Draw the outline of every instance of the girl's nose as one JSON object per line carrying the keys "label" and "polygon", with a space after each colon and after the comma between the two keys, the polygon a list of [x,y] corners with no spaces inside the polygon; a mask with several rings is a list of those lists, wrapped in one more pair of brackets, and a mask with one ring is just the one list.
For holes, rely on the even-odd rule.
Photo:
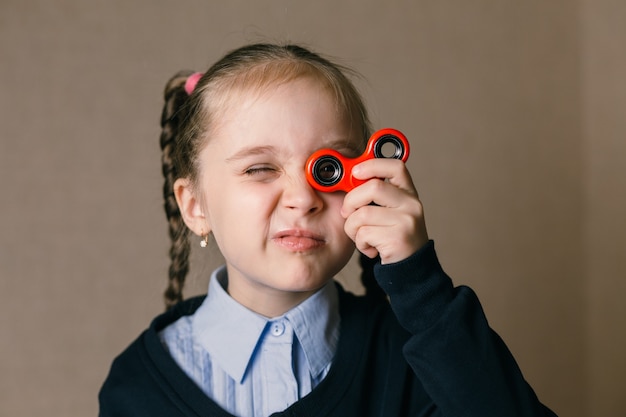
{"label": "girl's nose", "polygon": [[292,210],[299,210],[304,214],[318,212],[323,206],[323,201],[317,191],[312,188],[307,181],[303,169],[301,173],[290,176],[286,181],[282,197],[283,206]]}

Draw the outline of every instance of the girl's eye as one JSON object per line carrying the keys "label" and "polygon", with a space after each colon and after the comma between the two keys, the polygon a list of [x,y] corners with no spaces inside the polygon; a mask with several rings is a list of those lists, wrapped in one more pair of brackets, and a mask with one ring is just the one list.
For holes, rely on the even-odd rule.
{"label": "girl's eye", "polygon": [[247,168],[244,172],[245,175],[250,176],[260,175],[265,174],[265,175],[270,174],[276,172],[276,169],[271,166],[261,165],[257,165],[259,166],[254,166]]}

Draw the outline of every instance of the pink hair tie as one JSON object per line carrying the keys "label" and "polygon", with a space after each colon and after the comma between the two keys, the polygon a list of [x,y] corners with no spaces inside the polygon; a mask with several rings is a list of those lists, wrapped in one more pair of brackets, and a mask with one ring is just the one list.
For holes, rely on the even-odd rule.
{"label": "pink hair tie", "polygon": [[190,95],[192,94],[198,82],[201,78],[203,75],[203,73],[197,72],[189,76],[186,81],[184,87],[187,94]]}

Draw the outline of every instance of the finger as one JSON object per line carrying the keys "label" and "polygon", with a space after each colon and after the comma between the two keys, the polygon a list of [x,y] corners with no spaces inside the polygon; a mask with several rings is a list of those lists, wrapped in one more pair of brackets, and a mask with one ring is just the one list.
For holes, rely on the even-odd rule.
{"label": "finger", "polygon": [[[380,194],[385,192],[384,180],[376,179],[370,179],[365,183],[355,188],[348,193],[345,196],[341,210],[341,213],[344,218],[348,218],[353,213],[357,210],[365,206],[371,205],[376,197],[377,197],[379,201],[383,199]],[[391,187],[393,186],[389,185],[387,186]]]}
{"label": "finger", "polygon": [[386,226],[391,226],[395,223],[390,217],[387,209],[377,206],[367,205],[369,206],[364,206],[357,210],[348,217],[347,218],[344,224],[344,229],[346,233],[352,240],[356,240],[358,229],[367,225]]}
{"label": "finger", "polygon": [[355,243],[357,248],[363,252],[371,247],[375,248],[385,262],[394,262],[408,257],[428,241],[428,237],[423,216],[421,212],[421,206],[419,202],[410,210],[391,209],[379,206],[363,206],[347,218],[344,227],[345,232]]}
{"label": "finger", "polygon": [[405,259],[414,253],[420,246],[417,246],[411,242],[411,236],[402,234],[400,229],[396,227],[377,226],[367,225],[358,228],[355,238],[355,245],[360,251],[368,256],[374,256],[379,255],[383,264],[393,263]]}
{"label": "finger", "polygon": [[412,193],[408,192],[380,179],[371,179],[364,183],[347,194],[344,200],[341,211],[342,216],[346,218],[359,209],[365,206],[373,204],[384,207],[391,208],[396,208],[410,211],[419,216],[421,209],[421,204],[416,193]]}
{"label": "finger", "polygon": [[384,179],[397,187],[412,193],[416,193],[411,176],[404,162],[396,159],[386,158],[374,158],[365,161],[355,166],[352,171],[352,175],[357,179],[366,180],[374,178]]}
{"label": "finger", "polygon": [[418,238],[419,234],[411,234],[403,233],[402,227],[396,226],[389,227],[385,226],[377,226],[365,225],[357,229],[354,241],[357,249],[369,256],[372,254],[379,255],[382,263],[385,264],[397,262],[407,258],[428,242]]}
{"label": "finger", "polygon": [[362,253],[368,257],[372,259],[378,256],[379,255],[378,251],[375,247],[371,246],[365,242],[361,241],[358,242],[360,243],[355,243],[356,248]]}

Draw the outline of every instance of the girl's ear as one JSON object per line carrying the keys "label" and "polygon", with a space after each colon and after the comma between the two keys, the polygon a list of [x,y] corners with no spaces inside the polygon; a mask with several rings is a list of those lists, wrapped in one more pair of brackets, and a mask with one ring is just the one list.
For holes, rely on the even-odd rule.
{"label": "girl's ear", "polygon": [[209,233],[211,229],[207,216],[205,214],[201,198],[197,194],[190,180],[185,178],[178,178],[174,184],[174,194],[183,220],[189,229],[194,233],[199,236],[205,235]]}

